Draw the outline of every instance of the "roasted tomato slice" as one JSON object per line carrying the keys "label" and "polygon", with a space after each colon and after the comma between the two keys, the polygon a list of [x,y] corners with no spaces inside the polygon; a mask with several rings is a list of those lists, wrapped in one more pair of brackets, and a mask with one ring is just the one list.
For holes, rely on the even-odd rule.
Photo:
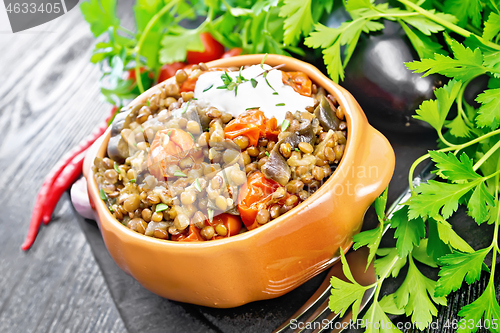
{"label": "roasted tomato slice", "polygon": [[304,96],[311,97],[312,95],[312,82],[306,74],[302,72],[288,72],[282,71],[282,79],[283,83],[289,85],[298,93]]}
{"label": "roasted tomato slice", "polygon": [[[267,178],[259,171],[257,171],[248,176],[246,184],[244,184],[242,189],[239,194],[238,201],[238,208],[242,220],[246,227],[250,230],[257,228],[259,225],[256,221],[257,214],[262,209],[267,208],[267,204],[272,198],[273,194],[281,185],[273,180]],[[287,194],[280,202],[282,205],[288,196]]]}
{"label": "roasted tomato slice", "polygon": [[230,122],[228,124],[225,128],[225,137],[229,139],[233,139],[239,135],[246,136],[249,140],[249,144],[255,146],[257,145],[259,137],[265,137],[276,142],[279,131],[277,127],[277,122],[275,117],[267,119],[262,111],[254,109],[255,110],[249,110],[241,114]]}

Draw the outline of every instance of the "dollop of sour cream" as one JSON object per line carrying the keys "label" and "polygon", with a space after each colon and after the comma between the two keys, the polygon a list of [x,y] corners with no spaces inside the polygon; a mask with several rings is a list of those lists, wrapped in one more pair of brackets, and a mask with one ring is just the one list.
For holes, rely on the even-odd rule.
{"label": "dollop of sour cream", "polygon": [[[266,79],[262,73],[266,70],[272,69],[267,65],[254,65],[237,72],[228,72],[227,74],[236,82],[239,75],[248,80],[238,84],[237,92],[235,89],[219,88],[225,86],[222,76],[226,72],[222,71],[207,72],[199,76],[195,87],[194,96],[200,103],[210,105],[215,107],[221,111],[227,112],[236,117],[249,109],[258,108],[263,111],[267,118],[275,117],[280,125],[285,118],[286,111],[304,111],[306,107],[314,106],[314,99],[310,97],[300,95],[290,86],[283,83],[282,78],[282,72],[279,70],[269,70]],[[252,82],[252,78],[258,83]]]}

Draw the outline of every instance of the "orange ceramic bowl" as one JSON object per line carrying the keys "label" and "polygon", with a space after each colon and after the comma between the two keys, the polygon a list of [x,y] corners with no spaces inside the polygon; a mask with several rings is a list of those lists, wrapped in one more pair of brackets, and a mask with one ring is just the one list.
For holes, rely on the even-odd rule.
{"label": "orange ceramic bowl", "polygon": [[[228,238],[208,242],[186,243],[167,241],[145,236],[129,229],[116,220],[99,197],[99,190],[90,166],[96,156],[104,157],[110,134],[109,129],[93,146],[87,155],[84,166],[84,174],[87,179],[89,195],[95,206],[98,216],[98,222],[105,244],[118,266],[149,290],[168,299],[212,307],[228,308],[254,301],[275,298],[292,290],[326,269],[338,259],[340,247],[346,251],[352,245],[352,237],[360,230],[366,210],[388,184],[394,171],[395,158],[393,150],[386,138],[370,125],[360,107],[350,93],[324,76],[320,71],[311,65],[286,56],[268,55],[266,63],[272,66],[285,64],[284,70],[305,72],[317,85],[323,87],[334,96],[345,111],[348,128],[348,138],[344,156],[335,172],[310,198],[282,216],[254,230]],[[264,55],[246,55],[214,61],[206,65],[210,67],[226,67],[259,64]],[[144,102],[158,87],[153,87],[131,103]]]}

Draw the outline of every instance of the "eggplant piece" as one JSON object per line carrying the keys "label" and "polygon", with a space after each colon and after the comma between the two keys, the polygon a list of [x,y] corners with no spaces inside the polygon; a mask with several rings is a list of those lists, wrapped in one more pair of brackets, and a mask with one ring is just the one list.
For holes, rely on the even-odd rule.
{"label": "eggplant piece", "polygon": [[120,163],[124,162],[125,158],[128,156],[129,150],[128,144],[123,139],[121,135],[121,131],[129,125],[133,121],[132,117],[136,116],[139,109],[145,104],[140,104],[124,108],[122,108],[120,112],[116,115],[111,126],[111,136],[108,142],[107,151],[109,157],[114,160]]}
{"label": "eggplant piece", "polygon": [[283,132],[280,134],[280,138],[279,142],[274,146],[278,148],[281,143],[289,143],[292,149],[297,148],[300,142],[306,142],[312,145],[314,144],[315,136],[314,130],[311,121],[305,119],[301,119],[299,127],[296,132]]}
{"label": "eggplant piece", "polygon": [[332,130],[336,131],[339,130],[339,126],[341,121],[338,117],[337,119],[336,113],[332,108],[330,104],[326,98],[322,95],[321,101],[314,111],[316,117],[325,131]]}
{"label": "eggplant piece", "polygon": [[130,123],[134,120],[142,106],[146,104],[138,104],[131,106],[122,108],[118,114],[115,117],[111,126],[111,136],[119,135],[124,128],[128,127]]}
{"label": "eggplant piece", "polygon": [[129,147],[127,143],[122,137],[121,135],[111,136],[108,142],[107,151],[109,157],[119,163],[123,163],[128,155],[129,153]]}
{"label": "eggplant piece", "polygon": [[313,146],[316,137],[312,125],[311,121],[306,119],[301,119],[300,121],[300,125],[296,133],[293,133],[298,136],[298,141],[294,147],[294,148],[299,146],[297,145],[301,142],[305,142],[309,143]]}
{"label": "eggplant piece", "polygon": [[283,156],[279,152],[278,150],[273,148],[270,154],[267,162],[262,166],[261,170],[265,176],[265,177],[273,180],[284,186],[287,184],[291,176],[291,170]]}
{"label": "eggplant piece", "polygon": [[279,151],[279,148],[282,143],[289,143],[292,145],[290,142],[293,136],[293,141],[296,141],[298,146],[298,137],[295,133],[283,132],[284,137],[276,143],[270,154],[267,162],[262,166],[261,170],[266,178],[274,180],[283,186],[287,184],[291,176],[291,170],[285,159]]}
{"label": "eggplant piece", "polygon": [[311,121],[304,119],[300,121],[300,125],[297,131],[293,133],[283,131],[281,139],[275,145],[270,154],[267,162],[262,166],[261,170],[266,177],[275,181],[284,186],[287,184],[291,176],[291,170],[287,162],[278,150],[282,143],[289,143],[292,149],[297,148],[300,142],[306,142],[312,145],[314,144],[315,136]]}
{"label": "eggplant piece", "polygon": [[115,117],[111,125],[111,136],[114,136],[119,135],[125,126],[126,122],[129,123],[129,121],[127,121],[127,117],[130,113],[130,110],[124,110],[122,109]]}
{"label": "eggplant piece", "polygon": [[[419,59],[419,58],[401,26],[397,22],[385,21],[385,27],[381,32],[361,35],[357,46],[345,70],[345,80],[339,84],[348,90],[356,99],[364,111],[371,124],[384,133],[426,133],[433,132],[432,127],[424,122],[413,118],[415,111],[424,100],[434,98],[434,89],[441,86],[445,78],[438,75],[430,75],[424,78],[418,73],[412,73],[403,63]],[[329,27],[338,28],[341,23],[352,19],[341,4],[340,6],[322,19],[321,23]],[[305,60],[314,64],[322,70],[326,70],[322,54],[316,50],[308,50]]]}

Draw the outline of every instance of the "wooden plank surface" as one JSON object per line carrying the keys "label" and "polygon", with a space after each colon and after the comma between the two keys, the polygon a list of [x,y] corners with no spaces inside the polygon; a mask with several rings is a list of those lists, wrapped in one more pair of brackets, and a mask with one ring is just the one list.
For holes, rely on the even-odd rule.
{"label": "wooden plank surface", "polygon": [[[110,108],[99,96],[98,82],[100,75],[98,68],[89,62],[94,40],[77,7],[62,17],[43,26],[43,32],[0,33],[0,76],[1,80],[0,87],[0,214],[0,332],[124,332],[125,328],[108,291],[107,287],[83,234],[77,223],[67,195],[60,201],[53,220],[47,227],[43,227],[33,248],[27,252],[20,251],[20,247],[26,234],[36,194],[45,176],[62,155],[92,131],[95,126],[104,119]],[[128,9],[131,5],[129,1],[119,4]]]}

